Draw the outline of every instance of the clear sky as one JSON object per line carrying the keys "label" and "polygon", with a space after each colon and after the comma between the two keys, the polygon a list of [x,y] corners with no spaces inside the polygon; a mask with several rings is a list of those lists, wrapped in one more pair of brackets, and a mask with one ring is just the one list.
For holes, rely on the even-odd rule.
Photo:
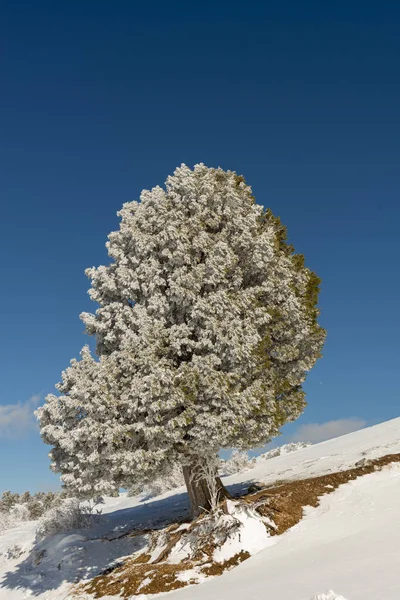
{"label": "clear sky", "polygon": [[0,328],[0,490],[47,489],[58,485],[48,468],[47,451],[31,418],[32,410],[54,386],[69,361],[87,341],[78,313],[96,308],[88,299],[84,268],[104,263],[106,235],[118,226],[117,212],[123,202],[138,198],[141,189],[161,184],[177,165],[201,162],[242,172],[253,189],[258,202],[271,208],[288,227],[291,242],[323,280],[320,300],[322,325],[329,331],[323,358],[312,371],[306,384],[309,406],[297,424],[288,427],[285,439],[318,438],[399,416],[400,410],[399,347],[400,243],[400,6],[398,2],[310,1],[185,2],[81,1],[8,0],[0,3],[1,122],[0,127],[1,259]]}

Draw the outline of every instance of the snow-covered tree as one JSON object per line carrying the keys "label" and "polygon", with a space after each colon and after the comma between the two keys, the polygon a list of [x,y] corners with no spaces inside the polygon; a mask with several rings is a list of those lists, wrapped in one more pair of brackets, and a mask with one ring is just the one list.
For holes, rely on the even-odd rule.
{"label": "snow-covered tree", "polygon": [[57,388],[62,395],[49,395],[38,413],[43,440],[54,447],[50,454],[54,471],[61,472],[63,484],[75,494],[86,496],[111,493],[120,487],[132,488],[168,473],[172,465],[182,465],[194,513],[210,504],[206,484],[195,472],[208,472],[204,465],[213,464],[220,448],[246,449],[266,444],[284,424],[297,418],[306,406],[302,386],[307,373],[319,357],[326,333],[317,323],[319,278],[304,265],[304,259],[286,242],[286,231],[279,219],[256,203],[249,186],[235,172],[196,165],[193,170],[182,164],[166,182],[166,187],[143,191],[139,202],[125,203],[119,214],[121,221],[119,230],[110,234],[107,246],[112,264],[86,270],[91,282],[90,297],[100,306],[94,314],[82,313],[87,333],[96,336],[98,361],[85,346],[79,361],[73,360]]}
{"label": "snow-covered tree", "polygon": [[8,511],[20,501],[20,497],[19,494],[15,493],[10,493],[12,492],[8,490],[3,492],[1,497],[0,504],[0,510],[7,511]]}
{"label": "snow-covered tree", "polygon": [[222,460],[220,469],[224,475],[231,475],[244,472],[244,471],[252,469],[255,466],[256,462],[255,458],[250,458],[246,451],[234,449],[230,457],[226,460]]}

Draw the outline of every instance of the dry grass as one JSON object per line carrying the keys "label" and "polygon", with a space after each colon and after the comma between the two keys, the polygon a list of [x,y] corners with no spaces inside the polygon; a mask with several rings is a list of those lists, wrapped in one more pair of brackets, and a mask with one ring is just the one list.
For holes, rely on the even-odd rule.
{"label": "dry grass", "polygon": [[192,564],[170,564],[165,562],[157,565],[143,564],[134,560],[128,560],[124,565],[117,568],[110,573],[97,576],[87,584],[81,587],[81,591],[94,596],[94,598],[101,598],[107,595],[119,595],[123,598],[127,598],[137,594],[152,594],[174,590],[187,585],[187,582],[179,581],[177,576],[184,571],[192,568]]}
{"label": "dry grass", "polygon": [[225,571],[231,569],[250,557],[250,553],[246,551],[242,551],[236,554],[232,557],[220,563],[213,562],[209,565],[204,566],[201,570],[202,573],[208,576],[220,576]]}
{"label": "dry grass", "polygon": [[300,521],[303,515],[303,507],[308,506],[318,507],[320,497],[331,493],[341,485],[364,475],[380,470],[384,466],[396,462],[400,462],[400,454],[394,454],[375,459],[366,459],[366,464],[348,470],[306,479],[278,483],[244,498],[245,501],[255,506],[259,513],[271,519],[276,527],[270,531],[270,535],[280,535]]}

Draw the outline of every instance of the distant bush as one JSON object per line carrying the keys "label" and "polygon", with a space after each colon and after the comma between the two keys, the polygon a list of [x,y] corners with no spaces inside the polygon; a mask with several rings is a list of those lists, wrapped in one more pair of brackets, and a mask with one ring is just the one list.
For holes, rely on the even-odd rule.
{"label": "distant bush", "polygon": [[1,497],[0,504],[0,511],[3,512],[9,512],[12,508],[13,506],[19,502],[19,494],[16,493],[14,494],[9,491],[4,491]]}
{"label": "distant bush", "polygon": [[257,462],[262,460],[266,460],[297,451],[310,446],[312,444],[308,442],[292,442],[287,444],[274,448],[262,454],[257,457]]}
{"label": "distant bush", "polygon": [[26,521],[40,519],[48,511],[55,507],[60,506],[64,501],[66,497],[65,492],[39,492],[33,495],[28,491],[21,494],[13,493],[9,491],[4,491],[0,499],[0,532],[17,526]]}
{"label": "distant bush", "polygon": [[182,469],[180,465],[174,465],[168,474],[162,477],[161,476],[144,485],[139,485],[136,487],[132,487],[128,492],[130,496],[143,495],[149,498],[157,496],[184,485],[184,481]]}
{"label": "distant bush", "polygon": [[243,472],[253,468],[255,465],[255,458],[250,458],[247,452],[239,450],[234,450],[230,458],[226,460],[221,461],[221,475],[231,475]]}
{"label": "distant bush", "polygon": [[94,505],[87,502],[83,503],[75,498],[67,498],[61,504],[54,506],[48,510],[40,520],[36,533],[39,539],[52,535],[76,529],[88,528],[92,525],[95,518],[101,512],[95,507],[102,501],[98,500]]}

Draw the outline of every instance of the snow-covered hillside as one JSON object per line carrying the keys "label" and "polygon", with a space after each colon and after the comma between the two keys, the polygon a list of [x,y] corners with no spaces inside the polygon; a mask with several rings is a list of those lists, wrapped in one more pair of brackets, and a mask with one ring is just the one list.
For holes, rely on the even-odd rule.
{"label": "snow-covered hillside", "polygon": [[[398,542],[400,538],[400,463],[395,463],[348,482],[321,498],[319,506],[305,509],[303,519],[285,533],[269,538],[247,540],[258,552],[240,565],[218,577],[209,578],[201,584],[170,592],[167,597],[178,600],[268,600],[399,600],[400,586]],[[103,571],[114,561],[119,561],[137,551],[140,538],[120,537],[126,529],[161,528],[164,524],[184,518],[188,507],[187,498],[182,487],[150,500],[124,497],[107,499],[98,524],[91,529],[60,534],[34,545],[36,522],[29,522],[0,536],[0,600],[21,600],[30,596],[43,600],[73,599],[72,589],[75,582],[91,578]],[[261,460],[249,471],[225,478],[224,482],[234,494],[242,492],[253,482],[266,484],[314,477],[346,470],[383,456],[400,453],[400,418],[370,428],[267,460]]]}

